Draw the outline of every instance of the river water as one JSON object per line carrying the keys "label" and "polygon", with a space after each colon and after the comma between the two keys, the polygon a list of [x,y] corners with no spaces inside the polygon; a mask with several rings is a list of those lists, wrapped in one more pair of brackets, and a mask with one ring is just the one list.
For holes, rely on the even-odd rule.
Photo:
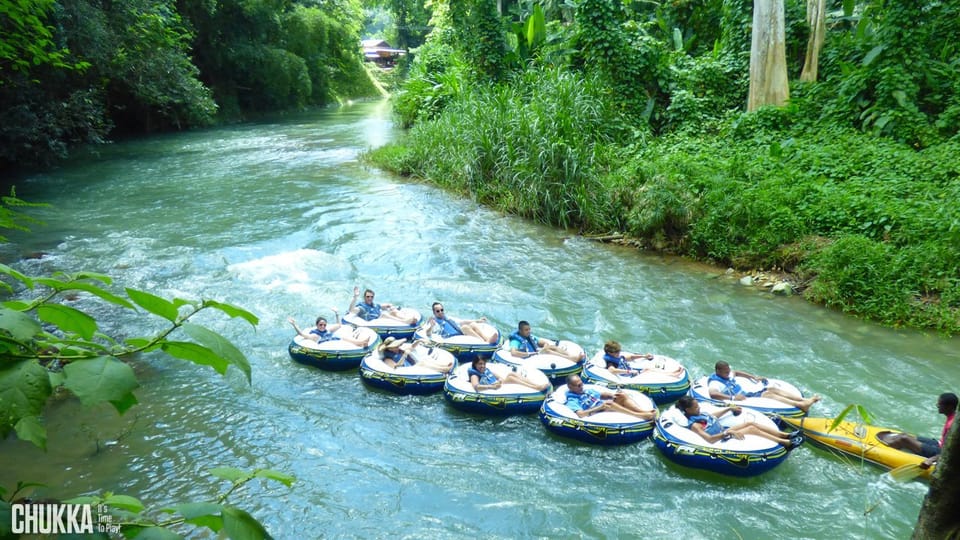
{"label": "river water", "polygon": [[[137,362],[139,404],[121,418],[108,407],[84,409],[67,399],[48,408],[49,449],[46,454],[12,438],[0,443],[0,484],[10,489],[18,479],[44,483],[43,494],[64,498],[101,489],[135,495],[152,507],[213,498],[228,487],[205,472],[217,466],[276,469],[296,476],[294,487],[254,482],[229,499],[259,518],[276,538],[403,538],[632,537],[707,539],[774,538],[907,538],[927,488],[921,483],[896,484],[879,470],[842,460],[809,445],[796,450],[782,466],[756,479],[733,479],[675,466],[660,455],[650,441],[625,447],[601,448],[561,440],[547,433],[535,416],[490,419],[452,411],[440,395],[404,397],[366,389],[354,372],[327,374],[292,362],[285,349],[293,333],[285,319],[293,315],[303,327],[332,307],[344,310],[354,285],[374,288],[378,299],[426,310],[432,301],[442,300],[451,314],[470,318],[485,315],[505,332],[525,318],[539,335],[575,340],[592,353],[607,339],[619,339],[627,350],[656,352],[676,357],[696,376],[709,373],[716,359],[728,359],[735,368],[782,378],[824,398],[812,415],[833,416],[850,403],[865,405],[881,423],[936,436],[943,424],[935,408],[936,396],[960,381],[960,340],[880,327],[789,298],[777,298],[724,277],[721,271],[587,240],[479,207],[474,202],[364,166],[357,154],[397,136],[386,103],[365,103],[242,125],[113,144],[77,157],[53,172],[17,180],[18,196],[54,206],[30,211],[46,223],[2,248],[5,263],[39,251],[46,256],[12,263],[27,274],[85,270],[109,273],[121,285],[184,298],[210,298],[237,304],[259,315],[259,327],[213,315],[201,321],[235,341],[252,362],[253,384],[234,371],[222,378],[211,370],[157,356]],[[113,335],[142,335],[157,329],[157,323],[82,301]]]}

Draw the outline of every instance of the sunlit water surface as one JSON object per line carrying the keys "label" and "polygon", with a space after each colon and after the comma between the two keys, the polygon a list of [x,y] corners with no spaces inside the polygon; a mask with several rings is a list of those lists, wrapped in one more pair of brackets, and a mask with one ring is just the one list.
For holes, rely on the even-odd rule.
{"label": "sunlit water surface", "polygon": [[[45,454],[12,438],[0,444],[0,484],[10,488],[20,479],[45,483],[47,495],[63,498],[102,489],[135,495],[154,507],[213,498],[228,487],[205,472],[214,467],[272,468],[297,476],[293,487],[255,482],[230,499],[259,518],[276,538],[394,538],[635,537],[703,539],[778,538],[907,538],[927,488],[921,483],[896,484],[879,470],[844,461],[806,444],[780,467],[757,479],[734,479],[674,466],[648,442],[617,448],[591,447],[550,436],[535,416],[484,419],[453,411],[440,396],[404,397],[365,389],[355,372],[327,373],[292,363],[285,348],[293,334],[285,319],[294,315],[304,326],[331,307],[345,308],[354,285],[376,289],[379,299],[427,310],[432,301],[442,300],[453,315],[488,318],[506,332],[526,318],[540,335],[575,340],[593,353],[607,339],[619,339],[627,350],[653,351],[679,358],[695,377],[709,372],[717,359],[727,359],[737,368],[782,378],[824,398],[813,414],[832,416],[852,402],[866,406],[882,423],[935,436],[942,425],[935,408],[936,396],[960,381],[960,343],[935,336],[887,329],[740,285],[715,270],[590,241],[482,208],[473,202],[363,166],[357,154],[397,136],[384,103],[367,103],[258,123],[118,143],[78,157],[54,172],[18,180],[18,196],[54,206],[33,212],[46,223],[2,248],[5,263],[39,251],[46,256],[12,263],[29,274],[83,270],[109,273],[121,285],[184,298],[211,298],[238,304],[260,316],[259,327],[213,315],[202,320],[238,344],[252,362],[252,385],[235,371],[222,378],[211,370],[156,356],[137,363],[140,404],[121,418],[108,407],[85,410],[68,400],[49,407],[50,448]],[[115,335],[147,334],[159,324],[80,300]]]}

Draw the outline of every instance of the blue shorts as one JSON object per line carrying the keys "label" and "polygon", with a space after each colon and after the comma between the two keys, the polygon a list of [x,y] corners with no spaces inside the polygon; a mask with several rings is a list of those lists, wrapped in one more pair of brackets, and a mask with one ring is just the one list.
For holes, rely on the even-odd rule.
{"label": "blue shorts", "polygon": [[921,445],[921,450],[920,455],[927,458],[939,455],[941,452],[941,448],[938,440],[925,437],[919,437],[917,438]]}

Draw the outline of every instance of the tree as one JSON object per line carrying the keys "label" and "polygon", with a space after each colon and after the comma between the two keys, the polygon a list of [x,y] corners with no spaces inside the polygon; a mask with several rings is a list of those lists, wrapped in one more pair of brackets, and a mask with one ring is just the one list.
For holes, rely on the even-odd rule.
{"label": "tree", "polygon": [[785,28],[783,0],[756,0],[754,4],[752,38],[750,60],[750,82],[747,107],[747,111],[754,111],[763,106],[769,105],[782,106],[789,98],[789,87],[785,51]]}
{"label": "tree", "polygon": [[915,529],[912,536],[913,540],[938,540],[948,538],[957,538],[960,534],[960,515],[956,511],[960,506],[960,483],[956,480],[960,472],[960,454],[954,450],[960,448],[960,430],[954,424],[947,435],[942,453],[930,483],[930,488],[922,504]]}
{"label": "tree", "polygon": [[822,49],[826,32],[825,17],[825,0],[807,0],[807,22],[810,28],[810,32],[806,50],[805,58],[800,78],[801,81],[810,82],[816,81],[818,76],[819,54]]}

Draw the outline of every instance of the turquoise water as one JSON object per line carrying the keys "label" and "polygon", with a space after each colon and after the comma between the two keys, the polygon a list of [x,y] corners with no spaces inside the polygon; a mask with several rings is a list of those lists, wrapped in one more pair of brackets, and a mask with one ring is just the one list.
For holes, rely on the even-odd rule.
{"label": "turquoise water", "polygon": [[[138,363],[140,405],[121,418],[108,407],[85,411],[69,399],[52,405],[47,415],[51,444],[46,454],[13,439],[0,443],[0,484],[10,487],[19,479],[45,483],[48,496],[67,497],[99,489],[131,494],[154,506],[215,497],[227,487],[204,472],[216,466],[277,469],[298,477],[293,487],[254,483],[230,499],[259,518],[276,538],[514,538],[518,537],[789,538],[907,538],[927,487],[922,483],[896,484],[879,470],[844,461],[806,444],[781,466],[760,478],[734,479],[677,467],[658,454],[650,441],[625,447],[599,449],[550,436],[535,416],[481,419],[449,408],[441,396],[397,396],[364,388],[356,373],[326,373],[292,363],[285,349],[293,333],[285,319],[292,315],[304,326],[334,306],[343,311],[355,285],[376,289],[378,299],[426,310],[439,299],[455,317],[486,316],[504,332],[525,318],[539,335],[575,340],[592,354],[607,339],[619,339],[627,349],[675,356],[696,376],[708,373],[717,359],[726,359],[736,368],[782,378],[824,398],[812,414],[831,417],[850,403],[864,404],[881,423],[935,436],[942,425],[934,401],[960,378],[960,341],[883,328],[789,298],[777,298],[722,276],[722,271],[590,241],[485,209],[467,200],[363,166],[357,153],[396,137],[385,103],[365,103],[256,123],[113,144],[76,158],[53,172],[18,180],[17,194],[54,207],[35,212],[46,224],[2,249],[5,262],[39,250],[47,256],[15,263],[24,273],[87,270],[109,273],[120,284],[171,296],[216,299],[241,305],[261,317],[258,329],[211,315],[202,321],[238,343],[252,362],[253,382],[157,356]],[[83,301],[113,334],[133,335],[157,328],[156,324]]]}

